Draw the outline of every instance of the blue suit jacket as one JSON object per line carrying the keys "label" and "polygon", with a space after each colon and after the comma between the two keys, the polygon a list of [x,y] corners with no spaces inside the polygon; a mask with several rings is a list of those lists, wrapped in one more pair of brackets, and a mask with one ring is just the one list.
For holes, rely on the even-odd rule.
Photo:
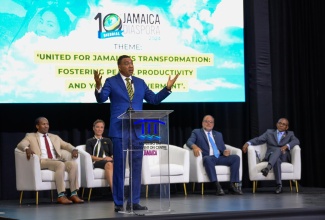
{"label": "blue suit jacket", "polygon": [[[202,156],[209,156],[209,143],[206,135],[204,130],[202,128],[200,129],[194,129],[192,132],[190,137],[186,143],[187,146],[192,149],[192,145],[194,144],[201,148],[202,152]],[[214,130],[212,130],[212,135],[217,146],[222,156],[224,150],[226,150],[226,148],[224,142],[223,137],[221,133]]]}
{"label": "blue suit jacket", "polygon": [[287,131],[283,134],[279,143],[278,144],[277,137],[277,129],[268,129],[267,131],[260,136],[252,139],[247,142],[249,142],[253,145],[260,145],[266,143],[267,147],[267,151],[264,158],[268,158],[275,148],[279,148],[287,144],[289,144],[291,150],[295,145],[299,145],[300,143],[298,138],[296,138],[293,131]]}
{"label": "blue suit jacket", "polygon": [[147,101],[148,103],[157,105],[158,104],[167,97],[170,93],[166,88],[164,88],[156,94],[151,90],[147,86],[143,79],[133,76],[132,77],[132,81],[134,88],[134,95],[133,99],[131,104],[126,87],[120,74],[116,75],[106,79],[105,83],[100,93],[98,93],[96,89],[95,94],[97,102],[102,103],[110,99],[110,116],[109,137],[113,137],[122,138],[122,120],[117,118],[119,116],[125,112],[130,106],[132,104],[132,108],[135,110],[143,110],[143,99]]}

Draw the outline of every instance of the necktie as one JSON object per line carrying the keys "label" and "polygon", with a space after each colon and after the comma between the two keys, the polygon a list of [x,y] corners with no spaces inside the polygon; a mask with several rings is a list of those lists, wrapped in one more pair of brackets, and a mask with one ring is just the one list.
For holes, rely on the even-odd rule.
{"label": "necktie", "polygon": [[278,137],[277,135],[278,140],[278,144],[280,141],[282,136],[282,132],[278,132]]}
{"label": "necktie", "polygon": [[46,151],[47,149],[48,158],[51,159],[53,158],[50,148],[49,143],[45,134],[43,136],[45,141]]}
{"label": "necktie", "polygon": [[220,154],[218,149],[215,143],[210,134],[210,132],[208,132],[208,135],[209,141],[213,149],[215,157],[218,158]]}
{"label": "necktie", "polygon": [[100,143],[100,139],[97,139],[97,141],[94,148],[94,154],[92,155],[99,157],[100,157],[100,149],[101,151],[100,147],[101,149]]}
{"label": "necktie", "polygon": [[131,82],[130,83],[130,78],[127,78],[125,79],[127,82],[126,86],[127,85],[128,96],[129,95],[131,101],[133,98],[134,94]]}

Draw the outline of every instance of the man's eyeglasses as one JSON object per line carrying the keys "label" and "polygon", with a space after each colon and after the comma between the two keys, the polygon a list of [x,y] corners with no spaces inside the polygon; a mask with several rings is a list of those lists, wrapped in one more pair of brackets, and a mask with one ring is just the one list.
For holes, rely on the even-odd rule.
{"label": "man's eyeglasses", "polygon": [[126,62],[122,63],[123,65],[128,66],[133,65],[133,62]]}
{"label": "man's eyeglasses", "polygon": [[288,126],[286,123],[278,122],[279,125]]}
{"label": "man's eyeglasses", "polygon": [[213,124],[214,122],[215,121],[205,120],[202,122],[209,123]]}

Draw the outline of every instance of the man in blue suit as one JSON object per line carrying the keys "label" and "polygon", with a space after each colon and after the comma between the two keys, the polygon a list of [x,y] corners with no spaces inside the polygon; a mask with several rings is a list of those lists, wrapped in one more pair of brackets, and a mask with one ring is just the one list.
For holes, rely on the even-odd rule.
{"label": "man in blue suit", "polygon": [[[94,71],[94,77],[96,84],[95,94],[97,102],[102,103],[110,99],[110,117],[109,136],[113,143],[114,170],[113,175],[113,198],[115,205],[115,212],[124,211],[123,204],[124,195],[123,194],[125,171],[125,165],[126,151],[123,151],[122,146],[122,120],[117,118],[119,116],[129,109],[138,110],[143,110],[143,99],[147,101],[148,103],[157,105],[168,96],[171,94],[171,89],[179,75],[176,75],[172,80],[170,76],[167,82],[167,86],[156,94],[151,90],[148,87],[143,79],[133,76],[134,68],[133,62],[130,56],[123,55],[118,58],[117,64],[118,64],[119,73],[116,75],[106,79],[104,86],[102,87],[101,82],[102,76],[96,71]],[[129,211],[132,205],[133,210],[147,210],[147,207],[139,205],[141,190],[141,172],[143,151],[134,151],[130,160],[133,169],[132,174],[132,202],[129,198],[126,208]],[[132,145],[143,147],[142,143],[136,142],[137,138],[132,138]],[[134,129],[132,136],[136,136]]]}
{"label": "man in blue suit", "polygon": [[263,168],[261,171],[264,176],[267,176],[269,172],[273,167],[274,173],[277,186],[276,187],[275,193],[278,194],[282,192],[281,167],[281,162],[290,162],[291,160],[290,150],[296,145],[300,144],[299,140],[295,136],[293,131],[288,131],[289,125],[289,121],[285,118],[280,118],[276,125],[277,129],[268,129],[265,133],[258,137],[252,139],[245,143],[242,148],[243,152],[246,153],[249,145],[260,145],[266,143],[267,149],[264,160],[269,162],[268,163],[267,167]]}
{"label": "man in blue suit", "polygon": [[197,157],[202,153],[203,160],[203,164],[210,181],[215,183],[217,195],[223,195],[225,194],[221,186],[218,181],[215,168],[216,165],[222,165],[229,166],[231,171],[230,182],[230,186],[228,192],[232,194],[242,195],[241,187],[239,187],[239,177],[240,157],[237,155],[230,155],[230,151],[226,149],[224,142],[223,137],[221,133],[213,130],[214,124],[214,118],[210,115],[206,115],[203,119],[202,124],[202,128],[193,130],[191,135],[189,139],[187,140],[186,145],[193,150],[194,155]]}

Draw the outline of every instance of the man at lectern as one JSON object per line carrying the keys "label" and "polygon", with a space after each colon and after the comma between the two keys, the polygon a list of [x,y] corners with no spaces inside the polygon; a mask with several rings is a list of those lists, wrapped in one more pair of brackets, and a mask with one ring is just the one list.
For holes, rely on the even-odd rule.
{"label": "man at lectern", "polygon": [[[156,94],[151,90],[148,87],[143,79],[133,76],[134,68],[133,62],[130,56],[126,55],[122,55],[118,59],[117,63],[119,71],[117,75],[110,77],[105,80],[104,86],[102,86],[101,81],[102,77],[98,71],[94,70],[94,77],[96,84],[95,96],[98,103],[103,103],[109,99],[111,104],[110,107],[110,115],[109,136],[113,143],[114,168],[113,177],[113,197],[115,205],[115,212],[124,211],[123,204],[124,197],[123,192],[125,172],[124,168],[126,153],[122,148],[122,120],[117,118],[120,115],[129,110],[143,110],[143,98],[148,103],[157,105],[168,96],[171,94],[171,89],[178,77],[177,74],[173,79],[169,76],[166,87],[164,88]],[[131,210],[131,204],[134,211],[135,210],[147,210],[147,207],[139,205],[140,199],[142,157],[144,152],[140,151],[132,152],[132,158],[129,158],[133,168],[132,185],[132,201],[128,200],[126,208],[127,210]],[[134,131],[132,135],[136,135]]]}

